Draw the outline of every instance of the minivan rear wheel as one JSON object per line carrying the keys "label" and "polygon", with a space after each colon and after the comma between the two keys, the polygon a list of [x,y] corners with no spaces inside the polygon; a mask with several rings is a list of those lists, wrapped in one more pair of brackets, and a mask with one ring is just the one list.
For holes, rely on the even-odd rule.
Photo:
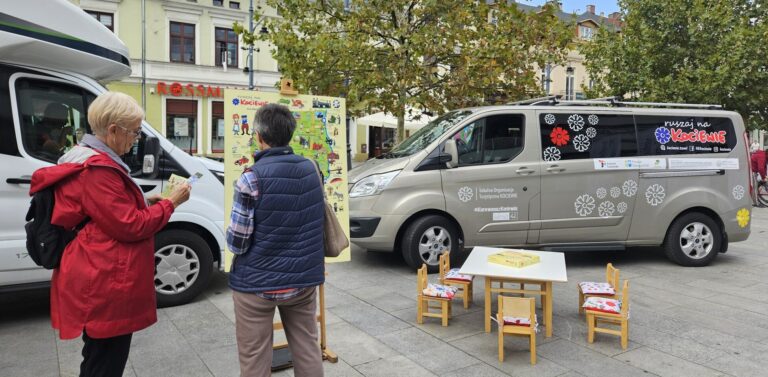
{"label": "minivan rear wheel", "polygon": [[417,219],[410,224],[404,233],[401,246],[404,259],[409,266],[415,269],[421,268],[422,264],[426,264],[429,272],[437,272],[439,268],[439,258],[442,253],[451,251],[454,256],[459,249],[458,229],[455,224],[450,220],[442,216],[436,215],[427,215]]}
{"label": "minivan rear wheel", "polygon": [[667,257],[674,262],[683,266],[697,267],[706,266],[714,260],[721,249],[723,240],[722,231],[718,223],[704,213],[693,212],[684,215],[676,219],[669,228],[664,246]]}

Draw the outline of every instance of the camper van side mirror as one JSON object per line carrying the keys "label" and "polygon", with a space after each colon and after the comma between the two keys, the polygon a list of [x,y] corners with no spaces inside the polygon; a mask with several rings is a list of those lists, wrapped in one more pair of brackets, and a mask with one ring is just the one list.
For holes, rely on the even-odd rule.
{"label": "camper van side mirror", "polygon": [[458,151],[455,139],[450,139],[445,142],[443,154],[440,156],[442,162],[445,155],[445,163],[448,168],[454,168],[458,166]]}
{"label": "camper van side mirror", "polygon": [[143,156],[141,156],[142,166],[142,173],[145,178],[152,179],[156,178],[159,172],[159,165],[158,165],[160,150],[160,141],[156,137],[149,135],[145,135],[143,142],[144,143],[143,150]]}

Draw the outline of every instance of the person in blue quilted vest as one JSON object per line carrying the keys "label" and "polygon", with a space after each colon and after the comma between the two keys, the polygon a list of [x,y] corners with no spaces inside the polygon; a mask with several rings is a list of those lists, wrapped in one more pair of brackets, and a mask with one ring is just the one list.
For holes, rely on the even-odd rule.
{"label": "person in blue quilted vest", "polygon": [[269,376],[271,372],[273,335],[273,322],[275,307],[279,310],[293,360],[295,376],[323,376],[323,369],[316,322],[316,287],[324,282],[324,250],[323,246],[324,200],[322,185],[314,162],[295,154],[289,145],[296,127],[296,121],[287,107],[274,103],[259,108],[252,123],[253,137],[259,149],[254,156],[254,163],[236,181],[230,225],[227,230],[227,246],[235,255],[229,277],[229,285],[233,291],[236,321],[236,330],[241,376]]}

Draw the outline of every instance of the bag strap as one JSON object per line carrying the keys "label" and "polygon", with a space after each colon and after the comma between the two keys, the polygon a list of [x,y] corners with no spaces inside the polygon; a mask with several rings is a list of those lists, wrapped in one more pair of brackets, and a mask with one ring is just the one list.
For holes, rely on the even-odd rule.
{"label": "bag strap", "polygon": [[323,176],[320,170],[319,163],[315,162],[317,161],[306,159],[311,162],[312,162],[313,166],[314,166],[320,182],[321,189],[323,193],[324,199],[327,199],[325,192],[324,185],[324,181]]}

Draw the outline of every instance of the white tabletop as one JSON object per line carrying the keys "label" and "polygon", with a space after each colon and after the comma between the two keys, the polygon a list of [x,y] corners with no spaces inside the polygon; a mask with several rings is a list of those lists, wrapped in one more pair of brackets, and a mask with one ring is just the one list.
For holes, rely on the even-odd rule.
{"label": "white tabletop", "polygon": [[[520,250],[528,253],[539,255],[540,262],[532,265],[520,268],[510,267],[488,262],[488,256],[492,254],[500,252],[503,248],[478,247],[474,247],[469,256],[461,268],[459,273],[480,276],[485,276],[543,281],[563,282],[567,282],[567,276],[564,255],[558,252],[547,252],[530,250]],[[503,249],[506,250],[519,250],[521,249]]]}

